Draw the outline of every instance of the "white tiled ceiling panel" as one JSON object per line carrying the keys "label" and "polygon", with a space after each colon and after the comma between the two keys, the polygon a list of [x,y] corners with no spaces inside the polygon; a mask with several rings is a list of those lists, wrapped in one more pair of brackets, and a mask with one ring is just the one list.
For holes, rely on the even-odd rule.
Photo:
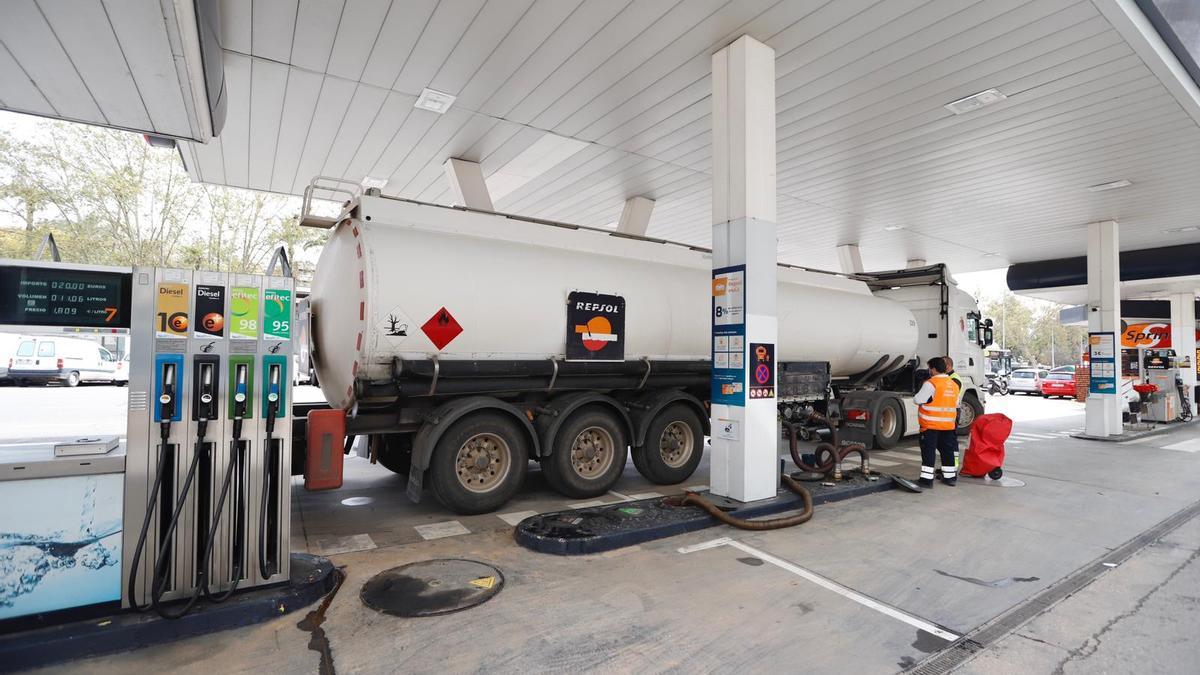
{"label": "white tiled ceiling panel", "polygon": [[0,109],[187,139],[206,139],[211,130],[198,118],[192,96],[185,52],[170,0],[3,0],[0,4]]}
{"label": "white tiled ceiling panel", "polygon": [[[385,194],[449,203],[442,163],[451,156],[481,162],[500,211],[596,226],[617,222],[625,199],[640,194],[656,200],[647,235],[707,246],[710,236],[710,56],[740,34],[749,34],[776,49],[779,234],[783,261],[834,268],[837,244],[859,242],[867,268],[899,268],[909,257],[946,262],[959,271],[998,267],[1008,262],[1079,254],[1085,223],[1112,218],[1122,222],[1123,249],[1182,243],[1190,235],[1163,231],[1200,222],[1200,113],[1188,108],[1113,21],[1113,0],[439,0],[225,0],[222,24],[229,106],[225,129],[212,143],[184,147],[185,164],[198,180],[298,194],[314,175],[387,179]],[[101,96],[80,95],[74,82],[22,93],[35,106],[54,106],[84,117],[128,107],[128,95],[115,88]],[[979,110],[956,116],[944,104],[995,87],[1008,98]],[[412,107],[424,87],[458,96],[443,115]],[[1121,178],[1133,185],[1102,193],[1084,188]],[[107,58],[98,48],[80,59]],[[12,66],[0,50],[0,72]]]}

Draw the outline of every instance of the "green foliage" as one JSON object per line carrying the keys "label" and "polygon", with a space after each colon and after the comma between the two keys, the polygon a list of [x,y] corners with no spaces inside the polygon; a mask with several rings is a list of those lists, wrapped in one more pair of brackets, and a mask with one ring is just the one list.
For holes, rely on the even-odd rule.
{"label": "green foliage", "polygon": [[69,123],[41,122],[30,139],[18,139],[0,131],[0,217],[21,227],[0,228],[0,257],[31,258],[46,232],[53,232],[65,261],[117,265],[154,265],[233,272],[262,272],[276,245],[285,244],[298,277],[312,272],[302,253],[321,244],[321,234],[299,228],[297,198],[191,183],[176,151],[150,147],[141,137],[129,133]]}
{"label": "green foliage", "polygon": [[981,302],[983,316],[994,320],[995,345],[1013,350],[1014,363],[1057,365],[1080,363],[1082,350],[1086,343],[1087,331],[1085,327],[1060,325],[1058,315],[1063,306],[1052,303],[1025,301],[1010,292],[1006,292],[1000,297]]}

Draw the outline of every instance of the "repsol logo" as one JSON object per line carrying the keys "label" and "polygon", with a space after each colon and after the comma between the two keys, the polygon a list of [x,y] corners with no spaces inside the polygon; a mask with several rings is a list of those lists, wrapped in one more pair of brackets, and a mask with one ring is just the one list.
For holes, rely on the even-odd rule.
{"label": "repsol logo", "polygon": [[197,296],[212,299],[220,299],[221,295],[219,291],[207,289],[200,286],[197,290]]}
{"label": "repsol logo", "polygon": [[619,313],[619,306],[614,304],[610,304],[587,302],[576,302],[575,309],[581,311],[608,313]]}
{"label": "repsol logo", "polygon": [[160,295],[175,296],[182,297],[184,294],[184,288],[178,288],[160,287],[159,289]]}

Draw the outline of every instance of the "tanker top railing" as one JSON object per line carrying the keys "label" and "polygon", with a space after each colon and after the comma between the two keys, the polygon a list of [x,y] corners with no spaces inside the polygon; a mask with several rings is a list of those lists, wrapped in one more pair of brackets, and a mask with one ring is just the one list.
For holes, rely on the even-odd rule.
{"label": "tanker top railing", "polygon": [[[349,198],[343,203],[343,207],[358,200],[362,193],[362,185],[356,182],[339,178],[324,176],[315,176],[306,187],[303,193],[300,226],[328,229],[332,228],[339,220],[339,216],[330,217],[317,215],[313,211],[313,200],[337,201],[329,198],[335,195],[344,195]],[[316,193],[324,193],[330,197],[318,197]]]}

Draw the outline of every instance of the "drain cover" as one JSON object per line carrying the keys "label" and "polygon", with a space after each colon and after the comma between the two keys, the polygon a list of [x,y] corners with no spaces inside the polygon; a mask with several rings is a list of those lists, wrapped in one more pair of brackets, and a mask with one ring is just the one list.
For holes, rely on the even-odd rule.
{"label": "drain cover", "polygon": [[406,617],[434,616],[464,610],[485,602],[499,593],[505,581],[501,572],[492,566],[475,561],[462,559],[444,559],[412,563],[383,571],[371,579],[363,586],[360,596],[364,604],[373,609],[390,615]]}

